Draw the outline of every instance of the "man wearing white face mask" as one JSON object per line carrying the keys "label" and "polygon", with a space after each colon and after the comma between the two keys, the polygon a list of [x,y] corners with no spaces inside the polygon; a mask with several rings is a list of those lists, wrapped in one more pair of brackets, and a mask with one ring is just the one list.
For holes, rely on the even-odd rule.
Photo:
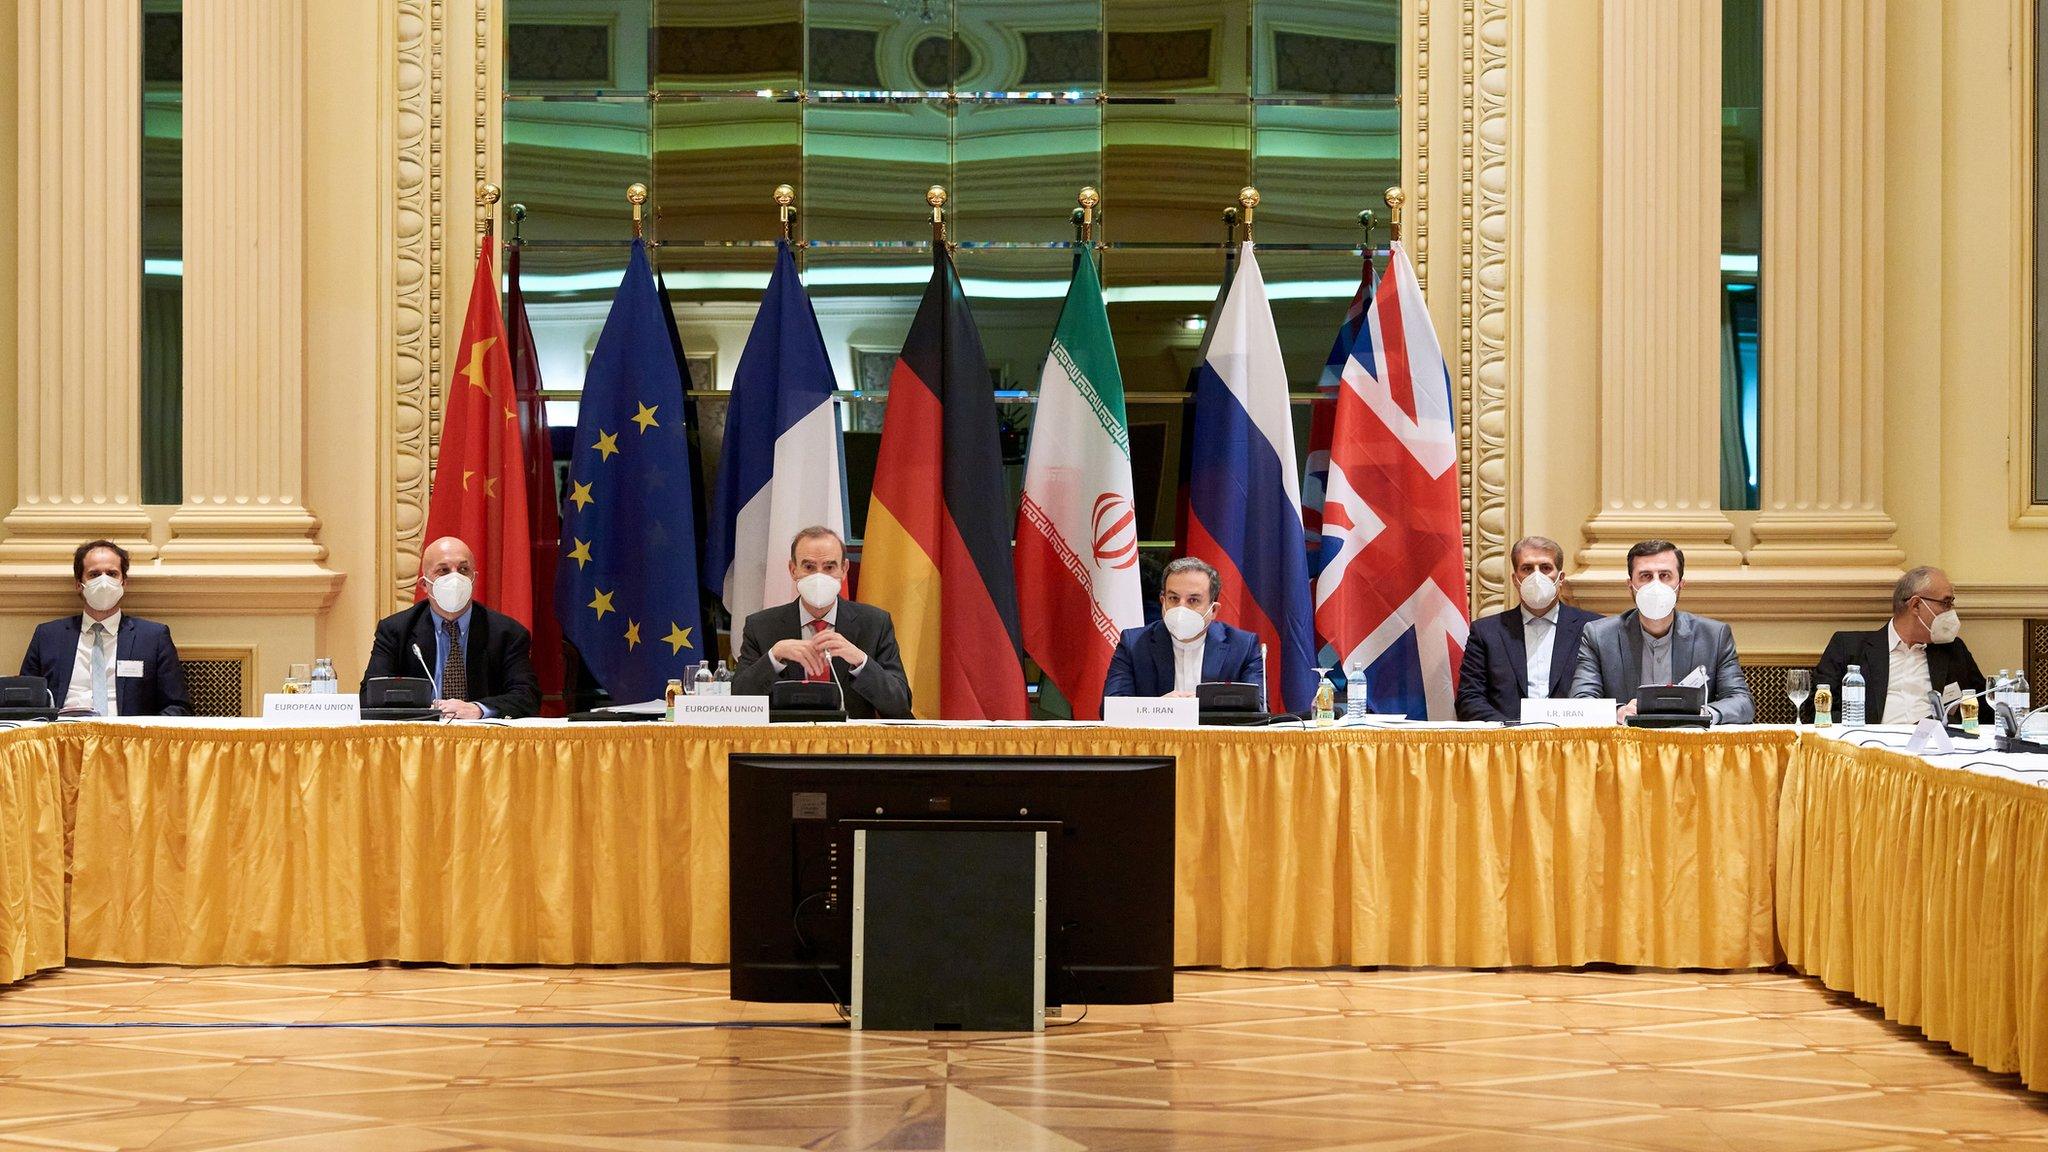
{"label": "man wearing white face mask", "polygon": [[830,528],[815,526],[798,531],[791,544],[789,570],[798,592],[796,601],[755,611],[742,624],[740,649],[733,681],[735,693],[764,696],[778,679],[839,683],[846,713],[850,719],[908,719],[912,714],[910,687],[901,663],[891,618],[886,611],[841,597],[846,565],[843,539]]}
{"label": "man wearing white face mask", "polygon": [[1456,702],[1458,720],[1508,722],[1520,720],[1522,700],[1567,696],[1576,666],[1582,630],[1600,615],[1561,602],[1563,550],[1555,541],[1537,535],[1518,540],[1511,551],[1520,605],[1473,621],[1461,665]]}
{"label": "man wearing white face mask", "polygon": [[1218,570],[1196,557],[1181,557],[1167,564],[1160,592],[1161,619],[1144,627],[1123,631],[1105,679],[1104,697],[1192,697],[1200,683],[1264,683],[1263,661],[1257,636],[1215,620],[1222,589]]}
{"label": "man wearing white face mask", "polygon": [[[1923,565],[1909,570],[1896,582],[1892,596],[1893,618],[1882,628],[1868,631],[1846,630],[1835,632],[1814,671],[1814,684],[1828,684],[1838,693],[1848,665],[1856,664],[1865,678],[1870,723],[1910,724],[1933,715],[1927,695],[1937,689],[1945,696],[1984,691],[1985,679],[1959,635],[1960,625],[1953,584],[1941,569]],[[1804,708],[1805,719],[1811,721],[1811,703]]]}
{"label": "man wearing white face mask", "polygon": [[1754,704],[1741,671],[1731,629],[1726,623],[1675,610],[1685,575],[1683,552],[1666,540],[1647,540],[1632,546],[1627,555],[1629,581],[1637,606],[1626,613],[1591,623],[1584,629],[1571,696],[1618,700],[1618,719],[1634,715],[1638,690],[1641,685],[1667,685],[1684,681],[1697,670],[1705,676],[1707,702],[1702,712],[1716,723],[1750,723],[1754,717]]}
{"label": "man wearing white face mask", "polygon": [[129,569],[129,554],[112,541],[95,540],[76,549],[72,568],[85,606],[83,613],[38,625],[22,663],[20,675],[41,677],[50,685],[52,703],[66,711],[104,716],[189,715],[190,709],[182,667],[167,625],[123,614],[120,608]]}
{"label": "man wearing white face mask", "polygon": [[525,626],[472,600],[476,571],[470,547],[460,539],[443,536],[422,550],[420,579],[429,595],[416,605],[379,621],[364,679],[399,676],[431,679],[435,686],[434,707],[447,719],[520,718],[535,715],[541,702],[538,681],[530,661],[531,636]]}

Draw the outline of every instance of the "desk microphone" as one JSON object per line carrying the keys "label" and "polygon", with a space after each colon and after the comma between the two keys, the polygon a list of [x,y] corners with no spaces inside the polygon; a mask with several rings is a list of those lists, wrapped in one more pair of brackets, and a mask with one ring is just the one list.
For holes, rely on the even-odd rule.
{"label": "desk microphone", "polygon": [[1940,691],[1933,689],[1928,690],[1926,698],[1935,716],[1940,718],[1945,724],[1950,713],[1966,699],[1976,698],[1980,700],[1991,695],[1992,690],[1988,688],[1980,691],[1962,693],[1952,700],[1947,700]]}
{"label": "desk microphone", "polygon": [[435,674],[432,668],[425,659],[419,646],[416,642],[411,645],[411,650],[422,669],[428,673],[427,677],[432,685],[434,694],[438,698],[440,694],[439,678]]}

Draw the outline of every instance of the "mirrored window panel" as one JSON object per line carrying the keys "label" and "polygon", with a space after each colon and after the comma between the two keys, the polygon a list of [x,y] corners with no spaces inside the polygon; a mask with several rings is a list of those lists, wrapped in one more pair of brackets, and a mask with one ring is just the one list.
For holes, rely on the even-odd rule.
{"label": "mirrored window panel", "polygon": [[585,242],[630,239],[630,213],[624,191],[632,182],[651,183],[652,168],[649,150],[651,103],[645,100],[593,99],[512,99],[505,105],[503,167],[505,196],[528,207],[525,233],[527,240]]}
{"label": "mirrored window panel", "polygon": [[649,46],[649,64],[655,87],[664,92],[719,93],[789,92],[803,87],[804,26],[801,0],[761,0],[747,3],[709,2],[702,0],[654,0],[654,21]]}
{"label": "mirrored window panel", "polygon": [[141,205],[141,346],[140,467],[143,504],[177,505],[183,501],[182,471],[182,5],[180,0],[147,0],[143,6]]}

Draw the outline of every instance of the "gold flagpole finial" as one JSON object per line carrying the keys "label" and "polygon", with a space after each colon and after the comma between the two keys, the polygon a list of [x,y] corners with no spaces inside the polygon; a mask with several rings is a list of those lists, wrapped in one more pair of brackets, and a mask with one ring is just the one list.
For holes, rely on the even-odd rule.
{"label": "gold flagpole finial", "polygon": [[1261,201],[1261,195],[1256,187],[1246,186],[1238,193],[1238,201],[1242,209],[1242,218],[1244,229],[1244,238],[1247,243],[1254,241],[1253,231],[1254,211]]}
{"label": "gold flagpole finial", "polygon": [[925,194],[926,201],[931,206],[934,243],[941,244],[945,243],[944,226],[944,207],[948,198],[946,189],[941,185],[929,186]]}
{"label": "gold flagpole finial", "polygon": [[1081,238],[1084,246],[1092,244],[1096,210],[1102,201],[1099,192],[1094,186],[1083,186],[1076,197],[1082,216]]}
{"label": "gold flagpole finial", "polygon": [[512,242],[516,245],[523,243],[523,238],[521,234],[521,227],[527,214],[527,209],[523,203],[513,203],[510,208],[510,214],[513,225],[513,230]]}
{"label": "gold flagpole finial", "polygon": [[648,198],[648,191],[645,185],[637,182],[630,185],[626,191],[626,197],[631,207],[634,238],[643,237],[643,206]]}
{"label": "gold flagpole finial", "polygon": [[786,242],[792,241],[795,211],[794,205],[795,197],[794,188],[785,182],[776,186],[773,191],[772,198],[777,207],[781,239]]}
{"label": "gold flagpole finial", "polygon": [[501,190],[496,183],[485,182],[479,185],[477,197],[478,204],[482,207],[484,235],[488,238],[493,235],[495,218],[494,210],[501,197]]}
{"label": "gold flagpole finial", "polygon": [[1387,189],[1384,194],[1384,199],[1390,210],[1390,241],[1397,242],[1401,239],[1402,218],[1406,195],[1401,186],[1394,186]]}

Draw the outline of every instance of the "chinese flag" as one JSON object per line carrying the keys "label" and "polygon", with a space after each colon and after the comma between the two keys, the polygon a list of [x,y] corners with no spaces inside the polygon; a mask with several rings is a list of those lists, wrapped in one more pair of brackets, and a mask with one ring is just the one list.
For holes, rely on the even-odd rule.
{"label": "chinese flag", "polygon": [[454,369],[447,378],[440,441],[423,544],[445,536],[456,536],[470,545],[478,568],[474,599],[533,629],[532,569],[528,501],[517,401],[488,237],[478,262]]}

